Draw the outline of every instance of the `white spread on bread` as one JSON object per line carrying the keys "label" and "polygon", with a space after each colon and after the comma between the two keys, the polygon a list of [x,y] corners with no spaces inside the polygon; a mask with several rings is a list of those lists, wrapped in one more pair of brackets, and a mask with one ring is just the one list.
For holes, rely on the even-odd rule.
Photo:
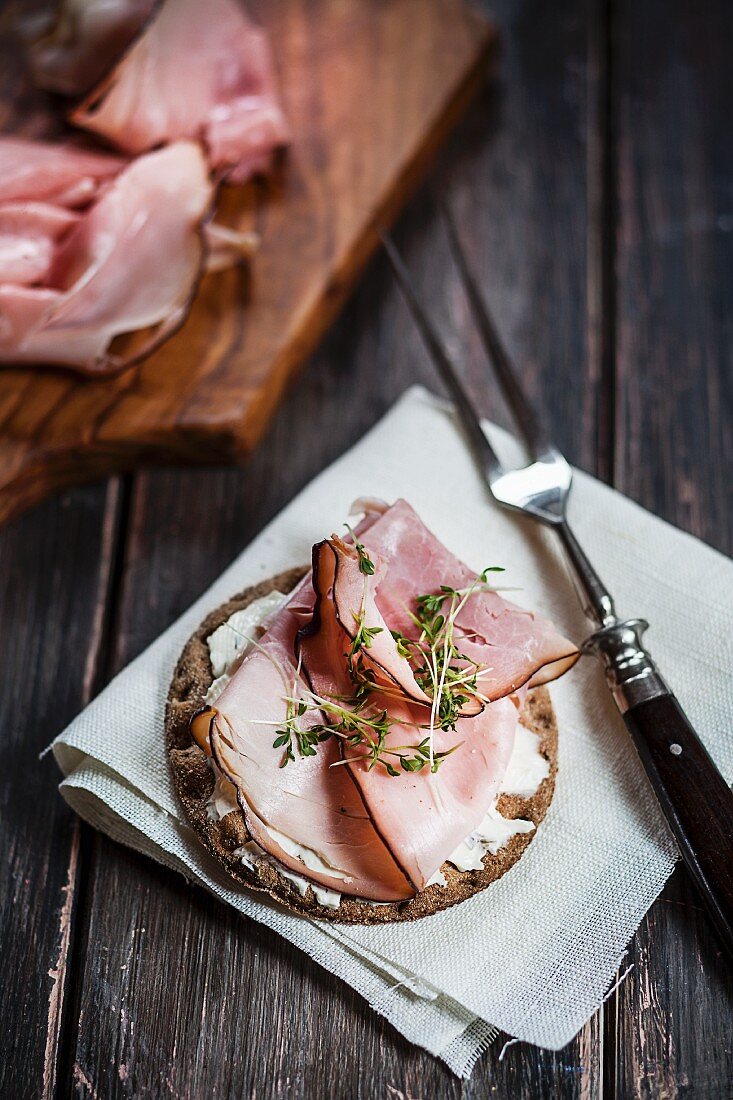
{"label": "white spread on bread", "polygon": [[530,798],[536,793],[540,785],[550,774],[549,762],[540,751],[540,739],[538,735],[518,722],[512,753],[500,787],[500,793],[517,796],[524,798]]}
{"label": "white spread on bread", "polygon": [[325,862],[317,852],[300,844],[273,828],[266,826],[266,831],[277,843],[282,849],[302,862],[306,868],[312,871],[321,871],[326,872],[333,877],[340,879],[347,883],[352,881],[343,871]]}
{"label": "white spread on bread", "polygon": [[233,854],[240,858],[243,864],[253,870],[257,863],[264,862],[275,866],[280,875],[294,884],[300,895],[304,896],[310,886],[318,903],[328,908],[337,909],[341,901],[341,894],[312,882],[303,877],[293,873],[285,868],[261,849],[253,840],[235,850]]}
{"label": "white spread on bread", "polygon": [[211,704],[220,695],[245,654],[250,648],[250,637],[273,614],[281,607],[286,597],[281,593],[274,591],[253,601],[246,608],[236,611],[207,638],[211,666],[214,679],[205,697],[205,704]]}
{"label": "white spread on bread", "polygon": [[[250,648],[250,639],[261,625],[279,609],[287,597],[277,591],[251,602],[245,609],[236,612],[207,638],[214,679],[206,695],[207,704],[215,701]],[[460,843],[447,861],[459,871],[479,870],[485,853],[496,854],[513,836],[532,832],[535,824],[525,819],[506,819],[499,812],[494,798],[479,827]],[[540,737],[517,721],[514,746],[498,793],[528,798],[535,794],[550,772],[549,763],[540,752]],[[264,861],[276,867],[280,874],[295,885],[302,897],[310,886],[318,903],[329,908],[339,908],[341,895],[287,869],[251,840],[235,852],[245,866],[253,868],[256,862]],[[207,804],[207,814],[210,820],[216,821],[239,809],[235,787],[210,759],[210,765],[216,777],[214,787]],[[275,840],[311,870],[328,866],[316,852],[267,827]],[[447,885],[443,874],[438,869],[428,884]],[[344,874],[329,867],[329,874],[348,880]]]}
{"label": "white spread on bread", "polygon": [[210,759],[210,766],[215,776],[215,784],[206,806],[207,816],[210,821],[218,821],[231,812],[238,809],[235,787],[227,777],[223,775],[214,762]]}
{"label": "white spread on bread", "polygon": [[479,870],[483,867],[483,858],[487,851],[494,856],[514,835],[530,832],[534,830],[534,824],[530,821],[522,819],[506,819],[498,812],[495,801],[489,808],[480,826],[461,843],[447,860],[460,871]]}

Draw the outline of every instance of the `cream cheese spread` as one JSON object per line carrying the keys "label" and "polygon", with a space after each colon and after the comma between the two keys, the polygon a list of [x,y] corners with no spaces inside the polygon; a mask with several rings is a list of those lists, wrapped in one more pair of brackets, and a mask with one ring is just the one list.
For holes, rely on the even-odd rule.
{"label": "cream cheese spread", "polygon": [[540,751],[540,739],[538,735],[518,722],[516,729],[514,747],[500,787],[500,793],[528,798],[535,794],[541,784],[550,774],[550,764]]}
{"label": "cream cheese spread", "polygon": [[245,654],[251,647],[251,639],[254,632],[281,607],[286,597],[280,592],[275,591],[254,601],[245,608],[234,612],[226,622],[221,624],[207,639],[210,659],[214,679],[208,690],[205,700],[207,704],[213,703],[226,686]]}
{"label": "cream cheese spread", "polygon": [[280,847],[284,851],[289,855],[300,860],[306,868],[322,873],[349,883],[353,880],[343,871],[330,865],[314,850],[301,845],[272,827],[265,825],[266,831]]}
{"label": "cream cheese spread", "polygon": [[522,819],[506,819],[499,812],[494,801],[489,808],[480,826],[464,840],[448,858],[448,861],[460,871],[479,870],[483,865],[483,858],[487,851],[494,856],[513,836],[534,831],[534,822]]}
{"label": "cream cheese spread", "polygon": [[[247,608],[236,612],[207,638],[214,680],[207,693],[206,702],[213,703],[222,692],[251,646],[250,640],[257,628],[277,611],[286,598],[282,593],[274,592],[252,602]],[[504,818],[497,809],[497,797],[489,807],[481,824],[456,849],[446,860],[460,871],[480,870],[485,853],[496,854],[514,835],[530,833],[536,827],[530,820]],[[513,750],[498,793],[528,798],[535,794],[550,771],[549,764],[540,751],[540,737],[518,722]],[[280,874],[293,883],[302,897],[311,888],[317,901],[325,907],[337,909],[341,900],[341,893],[323,887],[287,869],[252,840],[234,852],[250,870],[259,861],[264,861],[276,867]],[[234,785],[222,774],[213,760],[209,762],[215,775],[215,785],[207,803],[207,816],[214,822],[239,808]],[[269,833],[282,848],[312,870],[325,870],[331,876],[351,881],[343,872],[327,865],[316,852],[299,844],[266,825]],[[444,875],[439,869],[427,884],[447,885]]]}
{"label": "cream cheese spread", "polygon": [[233,854],[239,857],[244,865],[253,870],[257,863],[264,862],[273,865],[282,876],[294,884],[300,895],[304,896],[310,886],[318,903],[328,908],[337,909],[340,904],[342,895],[338,892],[325,888],[290,871],[262,850],[253,840],[235,850]]}
{"label": "cream cheese spread", "polygon": [[231,812],[239,809],[235,786],[220,770],[214,761],[210,758],[210,765],[215,777],[215,784],[206,806],[207,816],[210,821],[218,821]]}

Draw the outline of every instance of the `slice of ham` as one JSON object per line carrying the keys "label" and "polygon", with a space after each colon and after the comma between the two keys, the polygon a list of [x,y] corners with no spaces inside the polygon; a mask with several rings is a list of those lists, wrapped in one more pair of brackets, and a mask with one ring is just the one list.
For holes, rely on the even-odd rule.
{"label": "slice of ham", "polygon": [[57,305],[61,297],[60,292],[49,288],[35,287],[10,284],[0,286],[0,362],[5,361],[6,354],[11,361],[29,332],[34,332],[42,326],[44,317]]}
{"label": "slice of ham", "polygon": [[[70,228],[78,223],[82,215],[78,212],[48,203],[27,202],[0,204],[0,284],[43,285],[49,278],[57,245]],[[208,222],[203,227],[206,255],[205,267],[207,272],[219,272],[247,262],[256,252],[259,241],[257,234],[250,231],[238,231],[214,222]]]}
{"label": "slice of ham", "polygon": [[[334,651],[340,648],[342,666],[357,635],[361,618],[373,636],[361,650],[361,658],[365,666],[373,672],[385,690],[395,688],[410,700],[429,706],[431,699],[418,684],[408,661],[399,656],[396,643],[376,604],[375,595],[385,569],[384,565],[377,557],[373,576],[361,572],[357,549],[335,535],[314,547],[313,559],[314,587],[317,593],[316,618],[330,611],[329,634]],[[334,653],[332,667],[337,664]]]}
{"label": "slice of ham", "polygon": [[70,96],[82,95],[103,77],[113,63],[136,36],[156,6],[156,0],[62,0],[53,19],[31,45],[29,55],[31,73],[38,87]]}
{"label": "slice of ham", "polygon": [[[549,682],[566,672],[580,656],[576,646],[557,632],[548,620],[503,599],[499,593],[483,588],[469,599],[456,619],[456,645],[468,658],[481,666],[478,682],[480,694],[491,701],[512,693],[525,684],[531,687]],[[441,584],[463,591],[475,581],[477,575],[451,553],[429,530],[407,502],[399,500],[370,527],[364,538],[366,548],[385,560],[387,569],[376,593],[377,606],[392,629],[414,639],[419,632],[410,616],[419,595],[439,592]]]}
{"label": "slice of ham", "polygon": [[0,205],[0,284],[11,283],[26,285],[41,284],[47,279],[51,267],[56,243],[81,219],[78,213],[49,203],[28,201],[24,202],[10,202]]}
{"label": "slice of ham", "polygon": [[128,153],[139,153],[178,138],[194,138],[204,141],[213,167],[229,174],[231,182],[241,182],[269,165],[274,149],[288,141],[288,130],[276,94],[274,72],[266,33],[249,21],[236,0],[164,0],[142,33],[106,79],[71,114],[71,122],[99,134]]}
{"label": "slice of ham", "polygon": [[104,184],[118,174],[126,163],[121,157],[86,151],[70,144],[46,142],[6,136],[0,139],[0,204],[31,201],[52,203],[56,205],[72,208],[84,206],[97,196]]}
{"label": "slice of ham", "polygon": [[[422,890],[455,850],[480,824],[497,794],[513,750],[517,721],[517,710],[511,698],[503,698],[486,706],[477,716],[457,720],[455,731],[436,730],[433,739],[436,754],[460,746],[443,760],[434,774],[426,764],[421,770],[392,777],[381,767],[368,768],[367,751],[360,747],[344,750],[346,756],[355,758],[347,765],[362,795],[372,820],[417,890]],[[423,709],[406,703],[389,702],[389,711],[393,722],[385,746],[416,747],[425,737]]]}
{"label": "slice of ham", "polygon": [[[299,758],[282,768],[283,749],[273,749],[276,728],[286,719],[286,698],[295,689],[303,690],[293,659],[295,634],[311,613],[313,598],[306,580],[274,619],[255,650],[248,654],[214,705],[209,734],[212,752],[220,769],[235,786],[246,824],[255,842],[285,866],[333,890],[381,901],[401,900],[415,893],[375,828],[351,777],[344,766],[330,767],[341,759],[334,740],[321,744],[315,756]],[[291,849],[287,839],[319,857],[321,868],[308,867]],[[319,721],[317,714],[303,717],[303,723]]]}
{"label": "slice of ham", "polygon": [[149,343],[140,354],[148,351],[183,321],[202,270],[205,249],[200,228],[212,201],[213,189],[201,147],[192,142],[179,142],[134,161],[119,174],[96,203],[69,232],[55,252],[47,278],[47,289],[0,286],[0,361],[73,365],[91,374],[126,365],[108,352],[115,336],[141,329],[152,329]]}

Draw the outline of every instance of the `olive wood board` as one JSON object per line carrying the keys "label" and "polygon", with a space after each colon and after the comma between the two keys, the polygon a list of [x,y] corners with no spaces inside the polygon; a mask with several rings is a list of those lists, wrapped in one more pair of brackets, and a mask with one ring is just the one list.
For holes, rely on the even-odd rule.
{"label": "olive wood board", "polygon": [[[480,84],[495,35],[490,23],[463,0],[261,0],[246,7],[270,31],[285,109],[294,139],[270,176],[241,187],[222,187],[217,217],[228,225],[256,228],[262,243],[251,265],[206,276],[183,328],[143,362],[114,378],[86,379],[59,369],[25,367],[0,369],[0,522],[64,487],[153,463],[223,464],[245,459],[261,438],[294,371],[309,355],[340,308],[378,241],[377,227],[392,222],[433,153]],[[32,90],[24,77],[7,10],[0,23],[0,129],[35,136],[53,135],[58,129],[59,105]]]}

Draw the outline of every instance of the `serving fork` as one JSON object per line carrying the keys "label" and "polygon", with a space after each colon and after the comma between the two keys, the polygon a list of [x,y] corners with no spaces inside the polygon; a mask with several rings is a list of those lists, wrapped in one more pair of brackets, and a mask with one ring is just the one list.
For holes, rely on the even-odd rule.
{"label": "serving fork", "polygon": [[529,516],[556,532],[564,548],[583,609],[595,628],[580,648],[601,660],[607,682],[675,838],[683,860],[700,893],[725,948],[733,958],[733,795],[641,640],[649,624],[642,618],[619,619],[612,597],[571,530],[565,513],[572,482],[572,469],[557,447],[551,442],[521,386],[466,257],[452,215],[446,208],[444,214],[450,246],[486,355],[494,371],[531,462],[522,468],[505,469],[483,430],[477,410],[434,325],[419,300],[414,283],[391,237],[382,233],[383,244],[397,280],[434,363],[450,395],[481,474],[498,505]]}

